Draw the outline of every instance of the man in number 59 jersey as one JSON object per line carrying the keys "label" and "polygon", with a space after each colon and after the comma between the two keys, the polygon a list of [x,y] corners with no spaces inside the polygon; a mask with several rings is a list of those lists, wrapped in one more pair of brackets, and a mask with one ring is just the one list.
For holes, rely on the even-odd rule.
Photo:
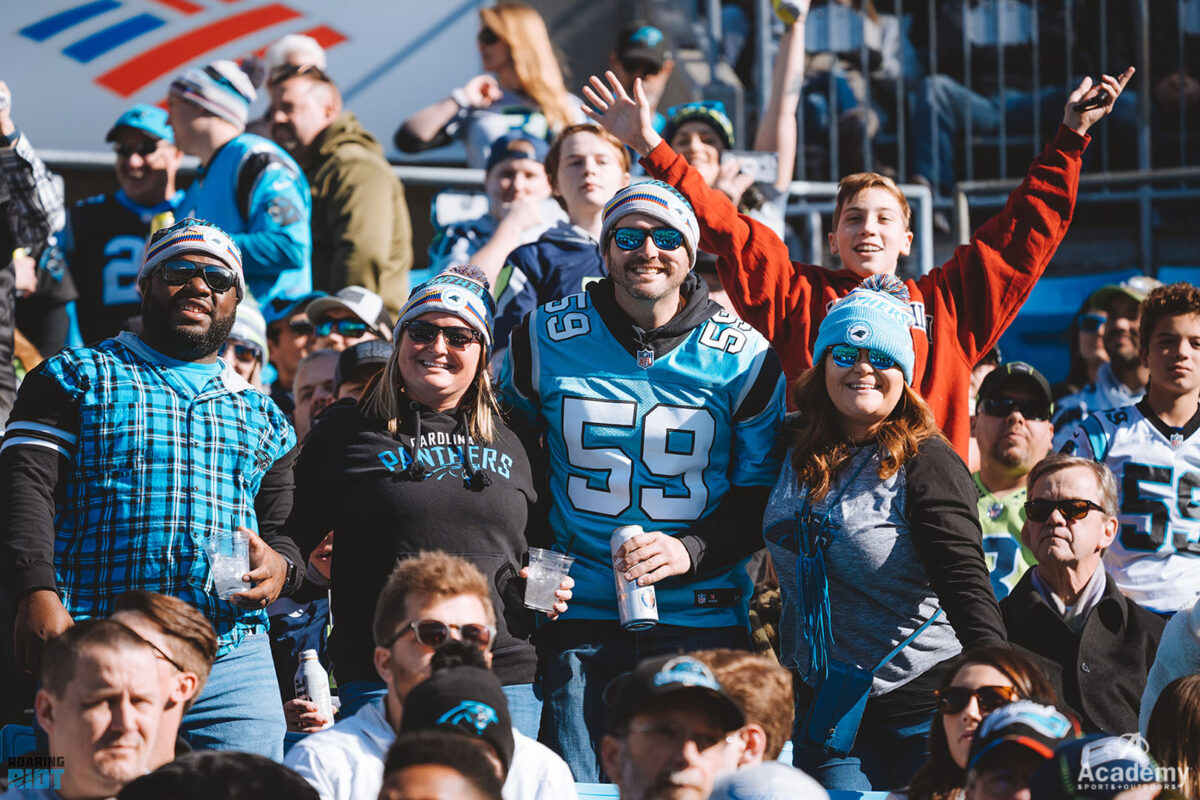
{"label": "man in number 59 jersey", "polygon": [[1178,283],[1153,289],[1145,298],[1140,310],[1140,356],[1150,375],[1146,396],[1135,405],[1095,414],[1081,422],[1063,451],[1105,462],[1116,476],[1120,491],[1120,528],[1114,544],[1105,555],[1104,564],[1123,593],[1142,606],[1163,615],[1191,607],[1200,593],[1200,434],[1200,290],[1188,283]]}
{"label": "man in number 59 jersey", "polygon": [[[604,208],[600,243],[609,276],[578,293],[539,307],[514,330],[500,380],[501,392],[516,414],[537,427],[545,437],[552,504],[550,516],[557,551],[570,548],[575,591],[568,613],[542,630],[544,707],[541,739],[564,756],[578,781],[598,781],[597,750],[608,712],[601,695],[608,682],[646,657],[684,650],[749,646],[747,604],[752,587],[743,567],[745,558],[763,543],[754,530],[781,464],[777,444],[783,423],[784,387],[779,360],[760,334],[710,300],[704,282],[693,274],[699,227],[690,204],[669,185],[653,181],[621,189]],[[630,579],[656,586],[659,624],[645,631],[624,631],[619,623],[610,540],[615,527],[638,524],[647,531],[622,545],[616,566]]]}

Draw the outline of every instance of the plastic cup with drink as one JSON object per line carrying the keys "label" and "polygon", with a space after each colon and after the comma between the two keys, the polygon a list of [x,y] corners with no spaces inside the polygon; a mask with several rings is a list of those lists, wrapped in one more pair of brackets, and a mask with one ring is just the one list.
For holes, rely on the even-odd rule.
{"label": "plastic cup with drink", "polygon": [[528,608],[548,613],[553,612],[558,599],[556,593],[574,561],[574,556],[534,547],[530,547],[524,606]]}
{"label": "plastic cup with drink", "polygon": [[246,533],[236,530],[218,530],[206,541],[206,550],[209,560],[216,593],[221,599],[229,601],[234,594],[252,589],[252,584],[243,581],[243,576],[250,571],[248,549],[249,541]]}

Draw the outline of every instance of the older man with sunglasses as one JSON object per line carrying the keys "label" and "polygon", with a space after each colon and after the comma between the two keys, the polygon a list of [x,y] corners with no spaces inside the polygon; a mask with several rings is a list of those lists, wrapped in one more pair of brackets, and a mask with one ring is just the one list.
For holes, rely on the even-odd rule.
{"label": "older man with sunglasses", "polygon": [[[378,599],[373,625],[375,669],[387,685],[387,694],[324,731],[305,738],[289,751],[284,763],[309,780],[324,800],[353,800],[377,797],[382,783],[384,759],[400,727],[405,698],[411,690],[431,676],[433,653],[453,639],[479,648],[490,669],[497,621],[487,578],[466,559],[440,552],[424,552],[397,565]],[[509,774],[521,777],[513,783],[529,787],[531,769],[547,777],[536,796],[505,793],[506,800],[571,800],[575,793],[565,764],[546,748],[512,728],[515,748]],[[555,773],[559,780],[547,779]]]}
{"label": "older man with sunglasses", "polygon": [[1117,484],[1110,470],[1101,462],[1055,453],[1040,461],[1030,472],[1022,538],[1038,560],[1000,605],[1010,643],[1029,650],[1046,672],[1063,705],[1079,718],[1085,731],[1118,734],[1137,730],[1140,699],[1166,622],[1124,596],[1105,570],[1101,559],[1118,532]]}
{"label": "older man with sunglasses", "polygon": [[[184,719],[182,733],[196,746],[246,750],[281,759],[284,723],[267,636],[266,606],[284,591],[293,591],[304,577],[298,547],[277,532],[291,510],[295,433],[278,407],[217,356],[246,292],[240,249],[223,229],[189,218],[152,236],[140,269],[143,333],[126,332],[91,347],[63,350],[30,374],[22,385],[0,453],[0,579],[17,604],[14,645],[23,666],[37,673],[44,644],[82,618],[108,616],[122,591],[141,589],[179,597],[201,611],[218,634],[218,653],[207,687]],[[217,532],[241,527],[250,541],[247,589],[224,601],[217,596],[205,546]]]}

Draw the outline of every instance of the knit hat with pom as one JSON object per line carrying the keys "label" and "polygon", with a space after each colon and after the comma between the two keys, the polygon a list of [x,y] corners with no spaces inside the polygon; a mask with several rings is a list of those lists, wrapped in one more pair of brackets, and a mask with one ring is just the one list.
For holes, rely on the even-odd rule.
{"label": "knit hat with pom", "polygon": [[905,284],[893,275],[881,274],[868,277],[845,297],[836,302],[820,325],[813,353],[814,364],[820,359],[830,347],[844,344],[879,351],[893,358],[901,370],[907,383],[911,384],[915,355],[910,329],[915,321],[909,302],[910,296]]}
{"label": "knit hat with pom", "polygon": [[394,331],[393,340],[398,342],[405,323],[426,313],[438,311],[457,316],[479,333],[488,349],[492,348],[492,329],[496,310],[488,278],[478,266],[468,264],[448,267],[428,281],[417,286],[401,309]]}

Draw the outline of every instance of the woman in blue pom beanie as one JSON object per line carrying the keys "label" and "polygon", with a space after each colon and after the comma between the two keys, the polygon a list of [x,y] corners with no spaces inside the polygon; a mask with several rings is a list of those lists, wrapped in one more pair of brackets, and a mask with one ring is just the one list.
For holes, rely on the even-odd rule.
{"label": "woman in blue pom beanie", "polygon": [[875,275],[833,306],[819,328],[812,367],[791,390],[800,418],[789,429],[791,449],[764,515],[764,537],[779,577],[784,606],[780,629],[781,660],[798,674],[794,762],[829,789],[857,791],[885,790],[905,786],[927,758],[929,730],[945,663],[967,647],[1005,642],[1005,631],[988,576],[976,508],[976,491],[965,465],[937,428],[928,405],[911,387],[914,358],[907,290],[893,275]]}

